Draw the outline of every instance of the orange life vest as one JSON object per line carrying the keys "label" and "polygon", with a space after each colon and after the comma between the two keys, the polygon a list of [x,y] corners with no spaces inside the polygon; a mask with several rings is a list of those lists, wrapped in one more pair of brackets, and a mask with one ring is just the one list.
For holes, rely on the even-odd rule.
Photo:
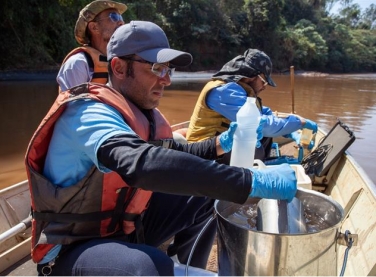
{"label": "orange life vest", "polygon": [[[137,224],[141,222],[140,216],[146,209],[152,192],[130,187],[124,181],[116,172],[104,174],[94,166],[89,170],[85,177],[74,185],[67,187],[60,187],[53,184],[42,175],[46,156],[56,121],[64,111],[68,102],[81,99],[90,99],[108,104],[120,112],[129,126],[144,140],[148,141],[151,130],[149,122],[145,115],[133,104],[125,99],[120,93],[104,85],[86,83],[59,94],[53,105],[35,132],[29,144],[26,154],[25,160],[31,194],[32,208],[32,257],[34,262],[39,262],[51,248],[58,244],[64,245],[89,238],[107,237],[111,235],[127,235],[138,229]],[[152,109],[151,113],[155,123],[155,139],[172,139],[172,132],[168,122],[158,109]]]}
{"label": "orange life vest", "polygon": [[[108,63],[106,57],[100,52],[96,49],[92,47],[88,46],[82,46],[74,49],[70,52],[67,55],[64,59],[62,63],[62,66],[67,60],[67,59],[76,54],[79,53],[83,52],[84,53],[88,63],[89,68],[93,68],[93,75],[90,81],[95,83],[106,84],[108,81]],[[59,92],[61,92],[61,88],[59,86]]]}

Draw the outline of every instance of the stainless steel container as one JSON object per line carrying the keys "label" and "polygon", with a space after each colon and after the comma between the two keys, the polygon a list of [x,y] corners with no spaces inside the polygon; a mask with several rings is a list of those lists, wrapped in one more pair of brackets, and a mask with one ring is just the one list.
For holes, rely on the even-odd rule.
{"label": "stainless steel container", "polygon": [[[237,222],[233,222],[228,218],[243,205],[222,201],[216,201],[215,206],[218,217],[218,275],[223,276],[227,275],[248,276],[294,276],[299,275],[322,276],[337,275],[337,260],[336,245],[339,228],[344,215],[343,208],[335,201],[323,194],[310,190],[298,189],[296,197],[301,201],[305,209],[309,209],[325,220],[326,228],[312,233],[298,234],[278,234],[252,230],[241,226]],[[260,199],[249,198],[245,204],[257,204]]]}

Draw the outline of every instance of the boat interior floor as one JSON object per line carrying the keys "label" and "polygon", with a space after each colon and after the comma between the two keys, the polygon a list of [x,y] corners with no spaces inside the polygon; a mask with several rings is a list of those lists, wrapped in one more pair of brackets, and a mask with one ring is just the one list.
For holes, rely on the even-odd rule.
{"label": "boat interior floor", "polygon": [[38,276],[38,275],[35,264],[32,260],[30,255],[27,255],[27,256],[8,268],[4,271],[0,273],[0,276]]}

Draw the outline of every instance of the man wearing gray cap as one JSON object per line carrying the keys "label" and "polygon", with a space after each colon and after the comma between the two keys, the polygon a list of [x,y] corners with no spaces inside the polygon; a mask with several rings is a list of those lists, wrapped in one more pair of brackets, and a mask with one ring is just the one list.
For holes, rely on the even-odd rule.
{"label": "man wearing gray cap", "polygon": [[[263,160],[268,157],[273,137],[283,136],[284,135],[298,140],[298,134],[294,132],[303,128],[311,129],[315,134],[317,131],[317,124],[311,120],[295,115],[291,115],[286,118],[280,118],[274,115],[269,107],[263,106],[259,94],[268,86],[277,87],[271,77],[272,69],[272,64],[270,58],[264,52],[257,49],[247,49],[243,55],[239,55],[228,62],[216,73],[212,76],[212,80],[208,82],[202,90],[198,99],[192,115],[186,137],[189,142],[195,142],[207,139],[217,135],[227,129],[231,122],[236,121],[236,114],[246,101],[246,97],[253,97],[257,98],[256,103],[260,111],[261,118],[260,123],[263,139],[261,140],[260,147],[256,149],[255,158]],[[229,163],[230,157],[230,153],[221,161],[224,163]]]}
{"label": "man wearing gray cap", "polygon": [[80,12],[74,30],[76,40],[81,46],[72,50],[64,59],[56,79],[59,85],[59,91],[64,91],[75,86],[90,81],[105,84],[108,80],[106,53],[107,44],[111,36],[116,28],[124,24],[123,19],[121,15],[127,10],[127,6],[122,3],[105,0],[95,0],[84,7]]}
{"label": "man wearing gray cap", "polygon": [[[118,28],[114,33],[107,46],[107,57],[109,61],[109,86],[92,83],[82,84],[59,94],[53,106],[36,131],[27,149],[26,162],[32,198],[33,230],[32,235],[32,257],[40,275],[128,275],[139,276],[174,275],[174,268],[171,256],[176,256],[180,262],[186,263],[195,240],[213,214],[214,198],[243,204],[250,197],[257,197],[292,200],[296,192],[297,184],[294,170],[286,164],[261,171],[222,165],[212,161],[231,149],[234,128],[206,141],[189,144],[180,144],[173,140],[170,125],[157,108],[165,87],[171,84],[171,77],[175,67],[189,66],[193,57],[188,53],[170,48],[166,35],[161,28],[152,22],[133,21]],[[211,225],[204,233],[194,252],[190,265],[205,268],[215,234],[215,225]],[[166,254],[156,248],[173,237],[174,241]]]}

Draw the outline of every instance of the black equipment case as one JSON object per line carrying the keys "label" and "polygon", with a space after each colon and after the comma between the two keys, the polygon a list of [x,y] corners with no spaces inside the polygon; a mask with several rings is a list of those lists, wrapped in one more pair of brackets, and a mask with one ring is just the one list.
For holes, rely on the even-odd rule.
{"label": "black equipment case", "polygon": [[306,174],[311,177],[321,177],[326,176],[331,168],[336,162],[340,157],[349,147],[355,140],[355,136],[348,126],[343,123],[338,119],[337,123],[333,127],[325,137],[320,141],[318,145],[310,154],[303,158],[301,163],[305,170]]}

